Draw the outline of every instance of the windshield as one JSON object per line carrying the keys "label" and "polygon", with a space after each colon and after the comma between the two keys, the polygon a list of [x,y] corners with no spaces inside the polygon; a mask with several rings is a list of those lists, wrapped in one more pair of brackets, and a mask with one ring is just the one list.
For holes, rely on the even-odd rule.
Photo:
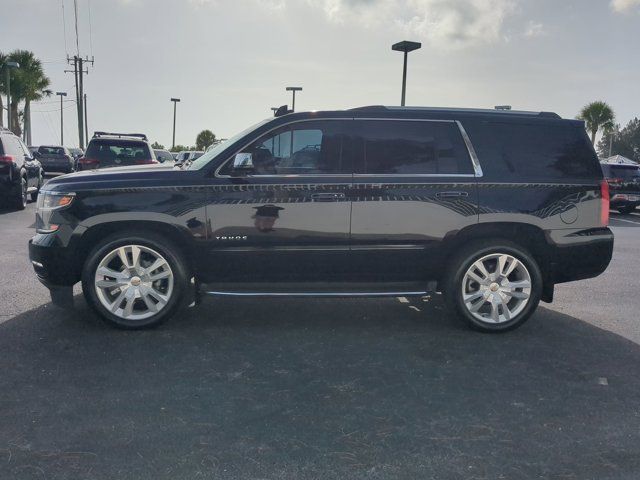
{"label": "windshield", "polygon": [[199,170],[209,163],[210,161],[236,142],[253,131],[272,120],[272,118],[268,118],[238,133],[227,140],[220,143],[210,150],[201,155],[201,156],[188,165],[188,170]]}

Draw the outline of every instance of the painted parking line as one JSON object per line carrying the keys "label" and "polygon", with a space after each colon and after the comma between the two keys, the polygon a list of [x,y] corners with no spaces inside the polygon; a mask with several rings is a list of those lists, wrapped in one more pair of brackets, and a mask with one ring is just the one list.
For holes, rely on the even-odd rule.
{"label": "painted parking line", "polygon": [[618,218],[616,217],[611,217],[610,221],[616,221],[628,223],[640,226],[640,219],[639,217],[638,221],[631,220]]}

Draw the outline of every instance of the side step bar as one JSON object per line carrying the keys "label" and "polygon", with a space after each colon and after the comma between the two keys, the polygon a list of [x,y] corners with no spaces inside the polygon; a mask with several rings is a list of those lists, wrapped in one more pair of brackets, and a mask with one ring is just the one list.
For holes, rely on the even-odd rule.
{"label": "side step bar", "polygon": [[367,283],[343,282],[319,282],[309,283],[302,282],[298,283],[242,283],[200,284],[200,294],[214,296],[268,297],[375,297],[398,296],[419,296],[435,289],[429,289],[431,284],[427,285],[423,282]]}

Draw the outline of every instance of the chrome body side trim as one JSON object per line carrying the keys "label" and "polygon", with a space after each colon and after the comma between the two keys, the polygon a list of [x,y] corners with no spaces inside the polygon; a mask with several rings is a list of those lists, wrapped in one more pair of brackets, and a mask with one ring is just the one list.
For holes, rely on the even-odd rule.
{"label": "chrome body side trim", "polygon": [[426,289],[419,291],[368,292],[244,292],[222,291],[206,291],[201,293],[211,296],[227,296],[250,297],[338,297],[372,297],[419,296],[428,293]]}
{"label": "chrome body side trim", "polygon": [[455,121],[459,129],[464,141],[471,159],[475,173],[475,177],[479,178],[483,176],[482,169],[479,160],[469,136],[460,121]]}

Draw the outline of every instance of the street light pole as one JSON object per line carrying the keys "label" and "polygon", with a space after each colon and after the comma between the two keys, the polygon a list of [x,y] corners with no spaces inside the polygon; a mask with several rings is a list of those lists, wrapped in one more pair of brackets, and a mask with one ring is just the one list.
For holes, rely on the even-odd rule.
{"label": "street light pole", "polygon": [[10,131],[12,128],[11,106],[10,83],[10,70],[13,68],[19,68],[19,62],[9,61],[5,63],[6,75],[6,82],[5,80],[7,91],[6,90],[7,102],[7,115],[8,127]]}
{"label": "street light pole", "polygon": [[286,91],[291,91],[292,93],[292,112],[295,112],[295,101],[296,91],[301,91],[304,89],[301,87],[286,87]]}
{"label": "street light pole", "polygon": [[396,51],[400,51],[404,53],[403,66],[402,85],[401,102],[401,106],[405,106],[406,90],[407,63],[408,57],[408,53],[415,50],[421,48],[421,43],[417,42],[407,41],[403,41],[392,45],[392,50]]}
{"label": "street light pole", "polygon": [[64,143],[63,122],[63,97],[64,97],[68,96],[66,92],[56,92],[56,95],[60,96],[60,116],[61,128],[61,132],[60,139],[61,137],[60,145],[64,147]]}
{"label": "street light pole", "polygon": [[173,125],[172,150],[174,147],[175,149],[175,140],[176,120],[176,106],[179,101],[180,103],[180,98],[171,98],[171,100],[174,104]]}

